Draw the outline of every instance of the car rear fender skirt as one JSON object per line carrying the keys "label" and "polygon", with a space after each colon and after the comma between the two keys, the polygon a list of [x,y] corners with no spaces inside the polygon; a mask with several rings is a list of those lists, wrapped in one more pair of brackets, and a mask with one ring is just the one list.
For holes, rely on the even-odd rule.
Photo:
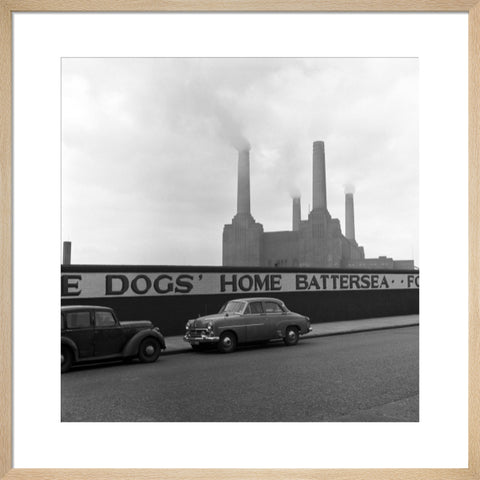
{"label": "car rear fender skirt", "polygon": [[134,335],[127,343],[123,349],[122,354],[123,357],[130,357],[138,355],[138,350],[140,343],[144,338],[149,337],[153,337],[157,339],[160,343],[162,349],[165,349],[165,342],[163,336],[155,330],[143,330]]}
{"label": "car rear fender skirt", "polygon": [[61,345],[63,346],[67,346],[71,349],[74,356],[74,360],[78,362],[79,357],[79,354],[78,349],[75,343],[70,339],[62,336],[61,339]]}

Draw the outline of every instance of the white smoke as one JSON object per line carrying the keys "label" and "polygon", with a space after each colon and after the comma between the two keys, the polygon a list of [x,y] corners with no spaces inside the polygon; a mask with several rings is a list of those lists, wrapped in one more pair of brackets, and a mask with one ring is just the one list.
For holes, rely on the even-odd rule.
{"label": "white smoke", "polygon": [[230,114],[230,112],[223,108],[222,109],[218,104],[215,109],[215,116],[216,114],[218,128],[217,133],[220,138],[239,151],[246,150],[250,150],[251,146],[244,133],[244,128],[239,119]]}
{"label": "white smoke", "polygon": [[242,96],[221,86],[215,84],[209,76],[199,67],[185,71],[183,81],[176,85],[169,99],[169,105],[166,113],[182,126],[186,126],[190,130],[194,130],[201,134],[215,136],[221,141],[239,150],[250,150],[250,143],[247,138],[244,106],[241,101]]}
{"label": "white smoke", "polygon": [[297,198],[301,198],[301,193],[299,187],[295,185],[292,185],[289,190],[290,197],[293,199]]}

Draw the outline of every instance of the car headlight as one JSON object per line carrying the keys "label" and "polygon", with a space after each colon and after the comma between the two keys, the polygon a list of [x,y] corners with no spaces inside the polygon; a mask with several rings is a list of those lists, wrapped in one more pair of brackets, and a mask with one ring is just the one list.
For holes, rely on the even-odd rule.
{"label": "car headlight", "polygon": [[187,331],[188,330],[190,329],[190,323],[191,325],[190,320],[189,323],[188,321],[185,327]]}
{"label": "car headlight", "polygon": [[206,326],[208,332],[209,332],[213,330],[213,325],[211,322],[207,324],[207,328]]}

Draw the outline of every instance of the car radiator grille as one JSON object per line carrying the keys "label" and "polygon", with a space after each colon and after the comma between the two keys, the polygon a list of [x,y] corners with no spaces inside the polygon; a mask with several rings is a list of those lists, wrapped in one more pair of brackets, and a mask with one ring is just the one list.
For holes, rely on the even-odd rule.
{"label": "car radiator grille", "polygon": [[192,329],[194,330],[189,330],[189,337],[194,338],[199,338],[203,335],[201,334],[206,334],[206,330],[202,329]]}

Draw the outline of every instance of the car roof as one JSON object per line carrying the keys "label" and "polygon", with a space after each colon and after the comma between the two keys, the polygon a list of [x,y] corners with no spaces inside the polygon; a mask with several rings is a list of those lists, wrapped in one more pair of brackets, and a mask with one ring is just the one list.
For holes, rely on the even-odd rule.
{"label": "car roof", "polygon": [[246,297],[248,298],[243,298],[233,299],[230,301],[243,301],[247,302],[268,301],[272,301],[274,302],[283,304],[284,303],[283,301],[276,298],[268,297]]}
{"label": "car roof", "polygon": [[91,309],[100,310],[106,310],[110,311],[112,310],[110,307],[94,305],[70,305],[66,306],[61,306],[61,311],[63,312],[67,311],[84,310],[93,310]]}

